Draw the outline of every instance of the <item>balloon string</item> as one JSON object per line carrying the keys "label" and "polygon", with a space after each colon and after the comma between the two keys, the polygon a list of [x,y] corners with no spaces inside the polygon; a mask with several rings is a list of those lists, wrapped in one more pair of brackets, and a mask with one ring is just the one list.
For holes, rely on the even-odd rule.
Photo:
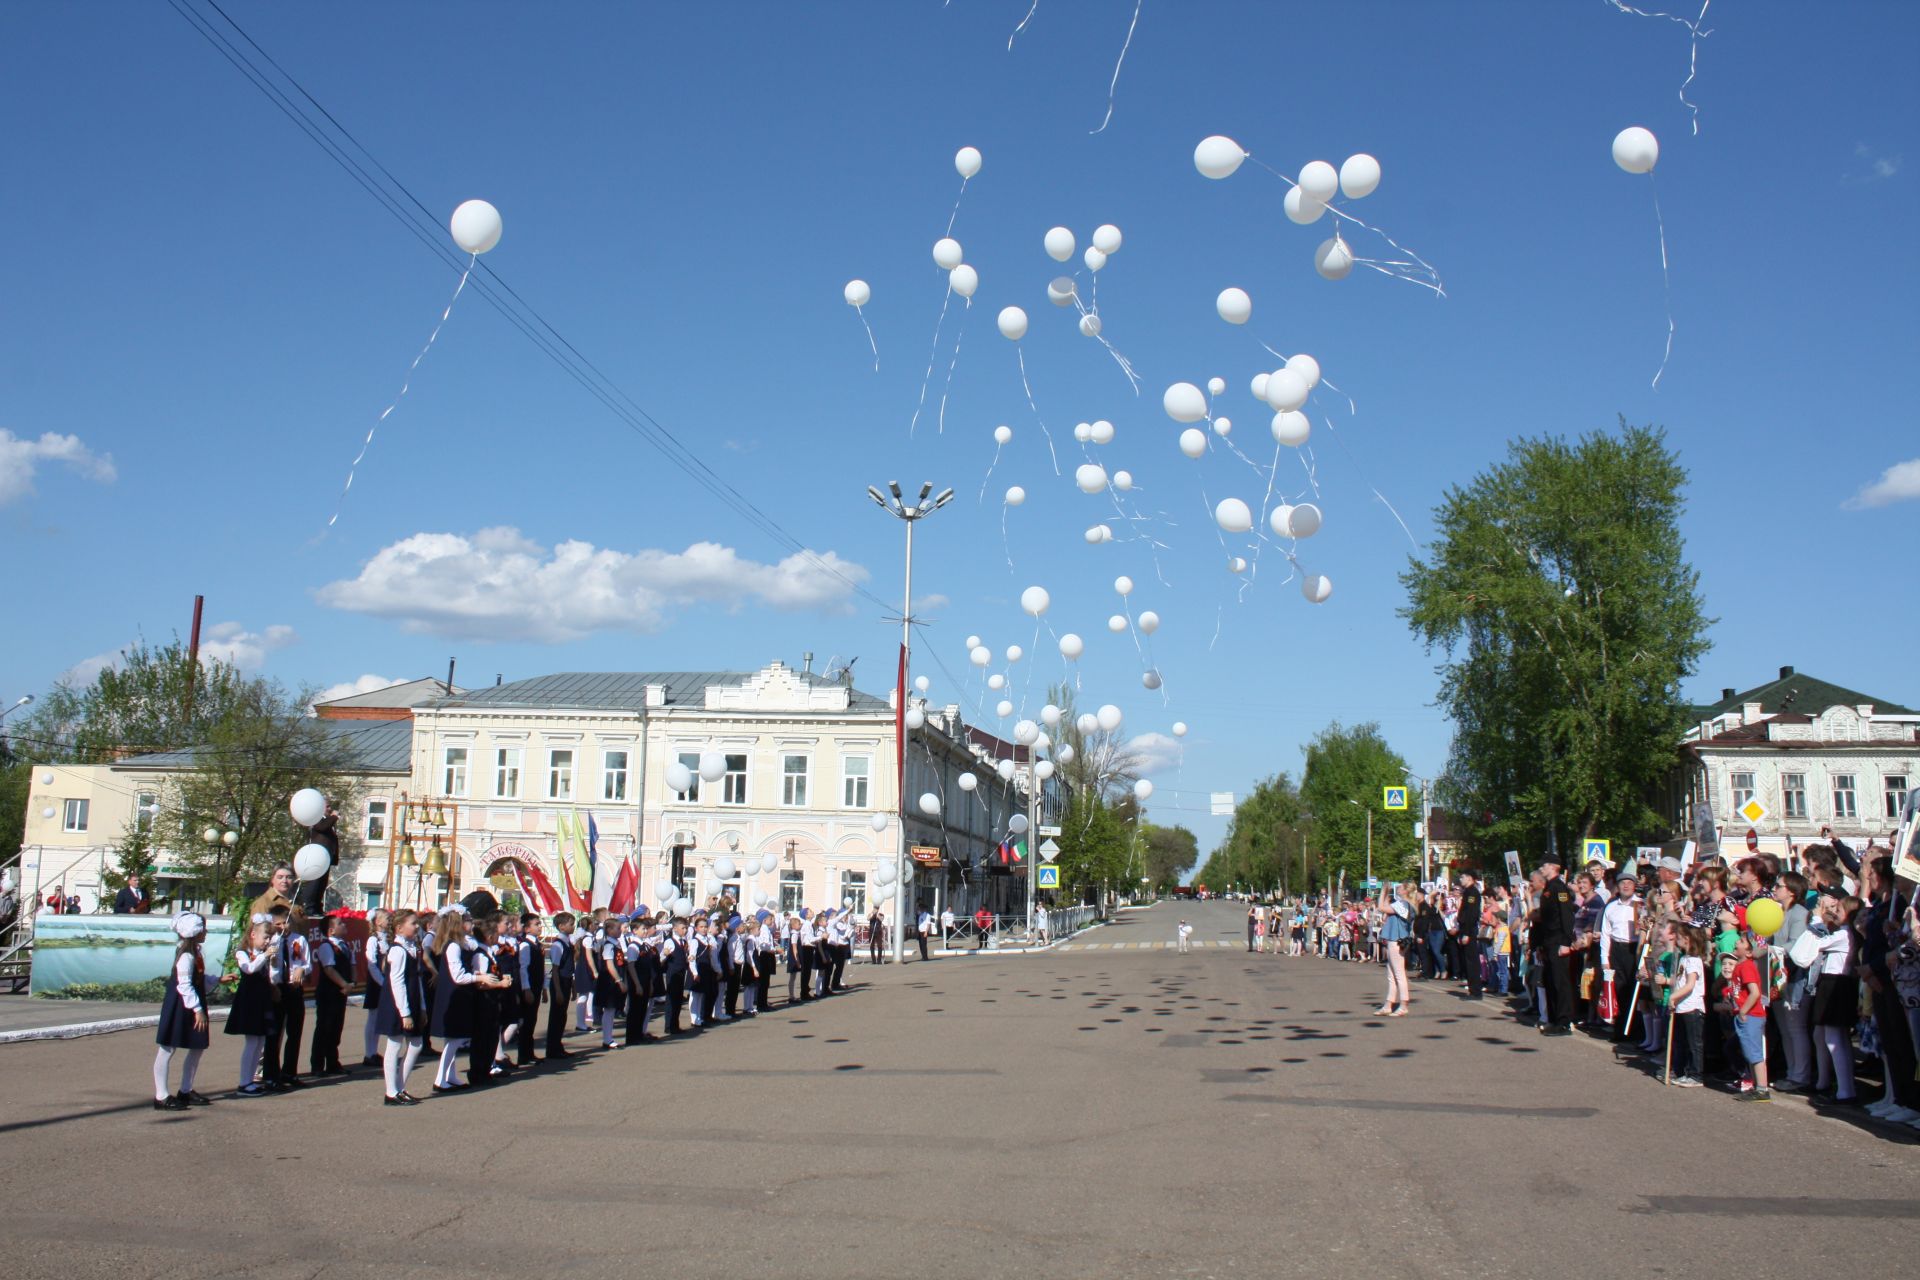
{"label": "balloon string", "polygon": [[[1321,496],[1317,482],[1317,461],[1312,452],[1310,444],[1302,446],[1299,452],[1309,488],[1316,500]],[[1327,428],[1332,431],[1330,421]]]}
{"label": "balloon string", "polygon": [[[983,502],[985,488],[993,473],[1001,456],[1002,447],[996,439],[995,453],[983,478],[979,493],[977,497],[977,505]],[[1004,510],[1003,512],[1003,527],[1004,525]]]}
{"label": "balloon string", "polygon": [[1014,576],[1015,570],[1011,556],[1007,525],[1008,513],[1008,506],[1003,501],[1001,517],[1001,529],[1003,540],[1003,549],[1010,577]]}
{"label": "balloon string", "polygon": [[1699,134],[1698,106],[1688,98],[1687,93],[1697,74],[1697,55],[1699,41],[1714,33],[1710,30],[1700,30],[1712,0],[1704,0],[1698,16],[1691,20],[1667,12],[1643,10],[1626,4],[1621,0],[1604,0],[1621,13],[1652,18],[1663,18],[1678,23],[1690,32],[1689,71],[1678,92],[1679,100],[1689,109],[1692,119],[1692,132],[1695,137]]}
{"label": "balloon string", "polygon": [[971,300],[970,296],[965,299],[962,316],[959,321],[950,364],[940,402],[938,417],[938,434],[944,434],[944,416],[950,392],[951,384],[964,334],[965,319],[970,312]]}
{"label": "balloon string", "polygon": [[335,514],[327,521],[326,529],[331,531],[342,513],[345,501],[355,479],[358,467],[366,457],[378,428],[396,409],[409,390],[412,376],[436,341],[476,264],[478,254],[473,254],[464,270],[453,294],[425,344],[409,366],[402,387],[370,428],[356,456],[350,465],[348,475],[337,502]]}
{"label": "balloon string", "polygon": [[[1093,335],[1115,361],[1129,381],[1135,395],[1140,395],[1141,380],[1131,362],[1111,344],[1102,331],[1096,331]],[[1080,301],[1077,291],[1070,298],[1081,317],[1094,316],[1098,319],[1098,313],[1090,309]],[[1097,290],[1097,274],[1095,278]]]}
{"label": "balloon string", "polygon": [[1052,436],[1040,413],[1034,400],[1024,363],[1023,349],[1017,341],[1015,345],[1022,382],[1030,407],[1046,438],[1054,472],[1057,477],[1061,474]]}
{"label": "balloon string", "polygon": [[[1378,260],[1354,258],[1356,265],[1367,265],[1392,277],[1430,289],[1443,299],[1446,295],[1443,282],[1437,270],[1416,252],[1402,245],[1387,233],[1331,203],[1326,203],[1325,211],[1373,233],[1412,261],[1401,263],[1384,263]],[[1298,187],[1295,179],[1248,152],[1246,158],[1292,187]],[[1383,269],[1388,265],[1404,266],[1411,273],[1417,265],[1420,270],[1410,275]],[[1341,239],[1336,229],[1336,239]]]}
{"label": "balloon string", "polygon": [[1664,222],[1658,198],[1657,184],[1650,170],[1648,177],[1652,191],[1661,260],[1667,332],[1662,362],[1650,385],[1656,390],[1670,359],[1675,329],[1672,308],[1668,253],[1664,233]]}
{"label": "balloon string", "polygon": [[962,183],[950,216],[946,234],[950,238],[957,218],[957,213],[963,199],[970,179],[963,176]]}
{"label": "balloon string", "polygon": [[1256,522],[1255,529],[1258,539],[1248,576],[1241,591],[1241,599],[1243,603],[1245,592],[1256,581],[1262,552],[1268,541],[1263,531],[1268,527],[1281,450],[1286,447],[1276,443],[1273,463],[1268,472],[1268,486],[1262,501],[1261,510]]}
{"label": "balloon string", "polygon": [[1393,506],[1372,483],[1366,474],[1365,469],[1335,430],[1331,418],[1323,418],[1325,424],[1342,451],[1361,473],[1363,478],[1374,498],[1382,504],[1393,516],[1407,538],[1411,546],[1417,555],[1421,549],[1404,520]]}
{"label": "balloon string", "polygon": [[917,425],[917,420],[924,405],[934,366],[936,362],[940,335],[950,300],[953,295],[950,284],[943,299],[931,347],[928,365],[924,375],[918,403],[911,421],[909,434],[911,438]]}
{"label": "balloon string", "polygon": [[863,308],[855,307],[856,313],[859,317],[869,339],[870,345],[874,358],[874,371],[879,373],[880,365],[875,338],[869,323],[865,320]]}
{"label": "balloon string", "polygon": [[1037,11],[1039,0],[1033,0],[1032,5],[1025,16],[1010,35],[1007,45],[1008,52],[1012,51],[1015,39],[1024,31]]}
{"label": "balloon string", "polygon": [[1121,50],[1115,65],[1110,84],[1106,115],[1098,128],[1091,130],[1089,134],[1097,134],[1105,130],[1112,118],[1118,80],[1138,22],[1144,0],[1136,0],[1134,12]]}

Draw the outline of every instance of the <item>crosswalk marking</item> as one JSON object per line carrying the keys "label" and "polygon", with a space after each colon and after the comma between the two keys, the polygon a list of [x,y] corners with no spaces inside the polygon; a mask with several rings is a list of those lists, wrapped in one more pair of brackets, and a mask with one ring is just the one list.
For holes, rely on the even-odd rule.
{"label": "crosswalk marking", "polygon": [[[1177,950],[1177,943],[1169,941],[1143,941],[1139,942],[1096,942],[1063,944],[1056,949],[1063,952],[1108,949],[1119,951],[1131,948],[1142,950]],[[1196,950],[1212,946],[1218,948],[1231,948],[1242,944],[1232,940],[1210,940],[1196,939],[1189,944]]]}

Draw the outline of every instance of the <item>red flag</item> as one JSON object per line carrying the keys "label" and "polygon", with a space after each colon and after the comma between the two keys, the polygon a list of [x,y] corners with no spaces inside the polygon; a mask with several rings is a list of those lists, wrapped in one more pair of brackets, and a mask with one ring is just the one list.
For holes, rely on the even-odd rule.
{"label": "red flag", "polygon": [[590,899],[575,886],[568,858],[561,856],[560,863],[568,901],[572,911],[581,912],[590,910]]}
{"label": "red flag", "polygon": [[551,915],[561,911],[565,905],[559,893],[545,874],[536,864],[525,863],[516,858],[510,861],[526,902],[542,914]]}
{"label": "red flag", "polygon": [[638,881],[636,865],[630,856],[623,860],[612,890],[609,907],[614,914],[625,915],[632,911],[636,902]]}

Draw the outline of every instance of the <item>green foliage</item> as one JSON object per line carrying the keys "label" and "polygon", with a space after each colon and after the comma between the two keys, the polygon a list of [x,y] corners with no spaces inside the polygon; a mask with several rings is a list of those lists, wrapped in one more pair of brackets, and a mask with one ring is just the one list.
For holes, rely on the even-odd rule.
{"label": "green foliage", "polygon": [[88,764],[107,763],[135,754],[181,749],[204,741],[211,729],[247,700],[252,682],[229,663],[218,661],[192,662],[184,644],[178,640],[152,648],[142,641],[124,650],[87,685],[60,682],[35,706],[27,727],[19,732],[21,753],[36,760]]}
{"label": "green foliage", "polygon": [[[51,1000],[138,1002],[158,1004],[162,1001],[168,979],[156,978],[140,982],[116,983],[76,983],[60,989],[35,992],[35,998]],[[231,1003],[232,990],[229,986],[216,987],[207,1000],[210,1005],[223,1006]]]}
{"label": "green foliage", "polygon": [[1411,601],[1401,612],[1431,651],[1440,651],[1441,701],[1455,721],[1455,737],[1439,801],[1468,816],[1469,854],[1487,865],[1506,847],[1531,852],[1598,834],[1629,843],[1665,834],[1657,808],[1686,725],[1680,685],[1708,648],[1697,575],[1686,562],[1678,524],[1687,476],[1659,430],[1625,425],[1616,433],[1516,441],[1506,461],[1450,492],[1436,512],[1437,535],[1429,561],[1414,561],[1402,579]]}
{"label": "green foliage", "polygon": [[[1420,846],[1413,833],[1420,809],[1419,792],[1408,784],[1404,759],[1387,744],[1375,722],[1344,729],[1336,720],[1306,747],[1306,768],[1300,790],[1301,799],[1315,819],[1315,839],[1322,855],[1326,880],[1331,884],[1344,871],[1347,886],[1363,886],[1366,878],[1368,810],[1372,811],[1372,873],[1383,881],[1408,879],[1418,874]],[[1408,808],[1402,812],[1383,809],[1384,788],[1407,785]]]}
{"label": "green foliage", "polygon": [[1141,874],[1147,878],[1154,892],[1166,892],[1181,881],[1181,877],[1194,866],[1198,858],[1197,838],[1194,833],[1183,826],[1163,827],[1142,822],[1139,834],[1139,846],[1141,854]]}
{"label": "green foliage", "polygon": [[1124,737],[1101,730],[1083,734],[1077,724],[1078,710],[1073,688],[1062,683],[1048,690],[1049,700],[1062,711],[1058,729],[1049,733],[1056,746],[1071,746],[1074,758],[1058,768],[1074,795],[1094,795],[1108,802],[1132,806],[1131,789],[1139,777],[1140,758],[1128,745]]}
{"label": "green foliage", "polygon": [[1137,883],[1138,872],[1132,872],[1134,824],[1138,816],[1130,801],[1120,805],[1109,803],[1096,794],[1077,791],[1072,794],[1058,841],[1061,851],[1056,863],[1060,869],[1063,892],[1070,897],[1078,897],[1106,886],[1120,885],[1130,877]]}
{"label": "green foliage", "polygon": [[18,853],[23,841],[32,772],[31,765],[24,760],[15,758],[0,766],[0,865],[10,862]]}
{"label": "green foliage", "polygon": [[136,810],[126,823],[115,847],[115,864],[104,869],[101,876],[106,892],[116,892],[127,885],[131,877],[138,876],[150,895],[155,893],[154,871],[155,865],[152,826],[158,814],[142,814]]}
{"label": "green foliage", "polygon": [[[1309,822],[1297,787],[1286,772],[1257,782],[1253,792],[1239,802],[1225,838],[1193,880],[1218,891],[1237,886],[1261,892],[1302,892],[1309,873],[1302,865]],[[1318,857],[1308,853],[1303,860],[1318,868]]]}

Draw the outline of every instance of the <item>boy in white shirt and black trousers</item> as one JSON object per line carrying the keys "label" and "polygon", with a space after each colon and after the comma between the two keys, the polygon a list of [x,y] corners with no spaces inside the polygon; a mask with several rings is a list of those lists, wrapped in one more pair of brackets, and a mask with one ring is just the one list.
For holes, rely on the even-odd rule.
{"label": "boy in white shirt and black trousers", "polygon": [[538,938],[539,915],[525,911],[520,918],[521,930],[516,943],[520,982],[517,994],[520,1001],[520,1022],[516,1058],[519,1066],[533,1065],[538,1061],[533,1048],[539,1004],[545,990],[546,952]]}
{"label": "boy in white shirt and black trousers", "polygon": [[553,918],[557,935],[547,948],[546,957],[550,1004],[546,1041],[546,1055],[549,1060],[562,1059],[571,1056],[563,1044],[567,1021],[571,1013],[574,999],[575,956],[574,914],[562,911]]}
{"label": "boy in white shirt and black trousers", "polygon": [[339,936],[344,923],[339,917],[327,917],[324,935],[312,951],[317,979],[315,994],[315,1033],[309,1057],[310,1072],[317,1076],[336,1076],[348,1074],[339,1058],[339,1046],[343,1031],[352,969],[351,950]]}

